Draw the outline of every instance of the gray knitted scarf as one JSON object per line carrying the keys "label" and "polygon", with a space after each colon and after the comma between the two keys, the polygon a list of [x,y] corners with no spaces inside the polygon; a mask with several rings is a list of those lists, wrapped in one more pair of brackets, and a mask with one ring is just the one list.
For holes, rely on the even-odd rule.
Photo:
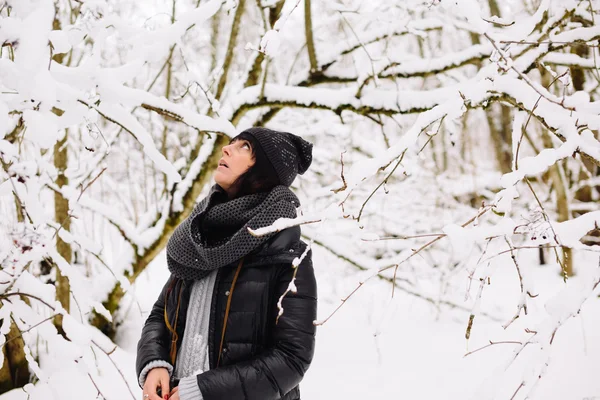
{"label": "gray knitted scarf", "polygon": [[236,261],[256,249],[274,234],[257,237],[251,235],[247,228],[255,229],[268,226],[280,218],[295,218],[299,201],[295,194],[286,186],[280,185],[267,192],[252,194],[222,202],[226,195],[220,186],[214,185],[207,196],[195,207],[190,216],[176,228],[167,244],[167,259],[170,272],[177,277],[185,280],[202,279],[212,271]]}

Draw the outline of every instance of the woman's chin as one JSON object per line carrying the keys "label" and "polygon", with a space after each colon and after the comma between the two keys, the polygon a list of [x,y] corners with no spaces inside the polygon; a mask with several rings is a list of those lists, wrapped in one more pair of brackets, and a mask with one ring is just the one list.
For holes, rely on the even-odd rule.
{"label": "woman's chin", "polygon": [[225,188],[229,186],[229,182],[228,181],[219,170],[214,175],[214,179],[215,183],[225,189]]}
{"label": "woman's chin", "polygon": [[218,183],[223,181],[225,177],[224,176],[223,172],[219,169],[216,169],[214,175],[213,175],[215,180]]}

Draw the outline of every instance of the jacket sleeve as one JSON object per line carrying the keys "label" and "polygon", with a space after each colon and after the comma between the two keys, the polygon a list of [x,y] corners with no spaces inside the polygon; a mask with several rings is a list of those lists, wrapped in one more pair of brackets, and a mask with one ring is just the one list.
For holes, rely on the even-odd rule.
{"label": "jacket sleeve", "polygon": [[[298,292],[288,292],[282,302],[284,311],[277,324],[272,320],[272,336],[274,345],[252,359],[231,365],[210,370],[197,375],[198,384],[204,400],[226,399],[231,400],[278,400],[300,383],[313,358],[314,353],[316,328],[312,322],[316,319],[317,307],[317,287],[310,252],[298,267],[295,283]],[[278,313],[277,303],[281,295],[286,291],[293,275],[293,268],[289,265],[280,269],[276,283],[274,309],[271,314],[275,319]]]}
{"label": "jacket sleeve", "polygon": [[164,301],[166,292],[173,279],[172,275],[166,282],[143,327],[140,339],[137,346],[136,365],[136,371],[139,383],[141,384],[141,373],[145,371],[145,367],[152,362],[156,365],[164,366],[169,370],[169,374],[172,374],[173,367],[170,362],[169,353],[169,342],[170,334],[167,329],[164,320]]}

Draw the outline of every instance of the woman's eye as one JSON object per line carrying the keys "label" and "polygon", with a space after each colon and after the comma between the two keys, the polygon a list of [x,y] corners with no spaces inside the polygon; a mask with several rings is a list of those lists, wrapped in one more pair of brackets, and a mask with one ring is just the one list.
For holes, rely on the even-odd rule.
{"label": "woman's eye", "polygon": [[244,143],[242,146],[242,148],[245,148],[250,149],[250,147],[248,143]]}

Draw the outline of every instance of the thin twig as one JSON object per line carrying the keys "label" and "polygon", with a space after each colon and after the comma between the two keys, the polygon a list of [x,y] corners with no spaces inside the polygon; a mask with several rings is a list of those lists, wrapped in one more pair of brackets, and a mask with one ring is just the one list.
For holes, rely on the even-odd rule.
{"label": "thin twig", "polygon": [[[530,45],[537,46],[545,44],[551,46],[554,44],[579,45],[577,44],[585,43],[585,40],[570,41],[541,41],[537,42],[519,41],[511,41],[501,40],[497,42],[499,43],[506,44],[525,44]],[[586,46],[593,47],[600,47],[597,45],[591,45],[586,43]]]}
{"label": "thin twig", "polygon": [[[374,61],[366,47],[363,43],[350,23],[346,18],[344,14],[340,12],[340,14],[347,25],[356,39],[360,46],[364,51],[368,58],[370,62],[372,74],[375,75],[375,68]],[[360,87],[359,90],[356,96],[360,98]]]}
{"label": "thin twig", "polygon": [[0,300],[4,299],[8,300],[9,297],[16,296],[25,296],[37,300],[53,310],[55,310],[55,308],[44,300],[37,296],[24,292],[11,292],[13,293],[8,293],[0,294]]}
{"label": "thin twig", "polygon": [[515,161],[514,166],[516,171],[518,169],[519,153],[522,141],[526,131],[526,129],[533,115],[533,113],[538,106],[542,96],[539,96],[531,111],[530,110],[528,118],[526,122],[526,123],[521,130],[521,135],[519,140],[517,144],[517,147],[515,153]]}
{"label": "thin twig", "polygon": [[510,400],[514,400],[516,396],[520,389],[524,386],[524,382],[521,382],[521,383],[514,393]]}
{"label": "thin twig", "polygon": [[340,153],[341,173],[341,177],[343,185],[343,186],[337,189],[331,189],[332,192],[337,193],[341,191],[343,191],[348,187],[344,175],[344,169],[343,154],[347,152],[345,151],[344,151]]}
{"label": "thin twig", "polygon": [[496,342],[490,341],[490,343],[484,346],[469,352],[468,352],[462,356],[466,357],[479,351],[494,345],[501,344],[517,344],[522,345],[522,342],[516,341],[500,341]]}
{"label": "thin twig", "polygon": [[505,236],[505,240],[510,250],[511,258],[516,268],[518,274],[523,301],[518,304],[516,313],[510,321],[503,325],[503,328],[506,329],[518,318],[519,318],[521,310],[523,310],[525,315],[527,315],[527,307],[524,287],[523,280],[521,272],[516,256],[514,252],[514,248],[509,238]]}
{"label": "thin twig", "polygon": [[89,372],[88,371],[88,376],[92,382],[97,391],[97,395],[96,397],[100,396],[104,399],[107,399],[107,397],[103,394],[98,386]]}
{"label": "thin twig", "polygon": [[114,347],[111,351],[106,351],[99,345],[94,341],[90,341],[103,352],[104,352],[111,362],[117,371],[121,376],[132,398],[135,400],[135,395],[134,395],[124,374],[123,373],[112,358],[111,356],[117,348],[116,344]]}
{"label": "thin twig", "polygon": [[400,156],[397,163],[396,164],[392,170],[377,186],[370,194],[362,205],[359,211],[358,217],[356,218],[357,222],[360,222],[360,219],[362,215],[364,209],[366,205],[378,190],[380,187],[387,183],[387,182],[401,163],[405,154],[407,150],[408,149],[405,149]]}
{"label": "thin twig", "polygon": [[439,237],[439,236],[443,237],[447,235],[444,233],[431,233],[431,234],[409,235],[400,235],[388,237],[384,237],[375,239],[361,239],[362,241],[371,242],[389,240],[402,240],[418,238],[433,237]]}
{"label": "thin twig", "polygon": [[[486,281],[489,275],[480,278],[480,284],[477,295],[474,302],[465,333],[465,339],[467,340],[467,344],[470,338],[471,332],[473,325],[475,316],[475,312],[479,307]],[[489,263],[488,266],[489,269]]]}

